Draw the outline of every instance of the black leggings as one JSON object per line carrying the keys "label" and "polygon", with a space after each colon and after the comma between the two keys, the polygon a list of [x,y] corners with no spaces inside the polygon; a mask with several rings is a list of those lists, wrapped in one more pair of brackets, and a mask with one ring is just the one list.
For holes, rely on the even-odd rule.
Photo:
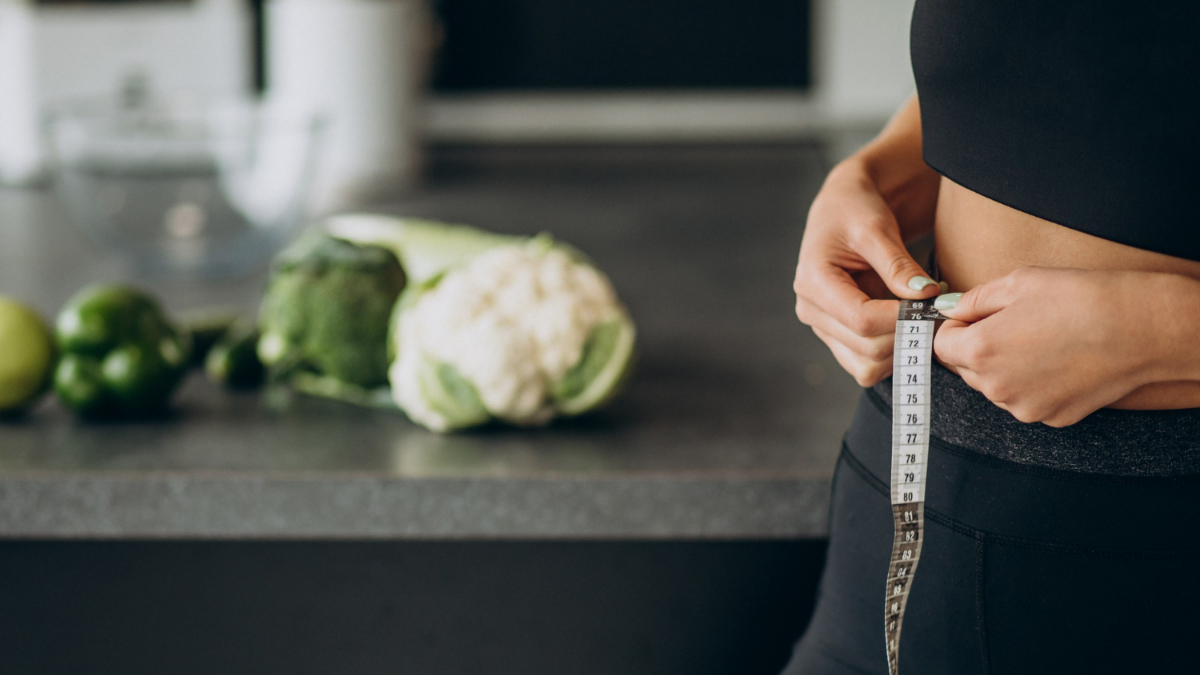
{"label": "black leggings", "polygon": [[[902,675],[1200,673],[1200,480],[1196,476],[1122,477],[1040,468],[1004,460],[935,439],[931,441],[926,513],[927,531],[902,630],[899,667]],[[831,540],[814,618],[785,671],[786,675],[886,674],[883,623],[884,584],[893,531],[887,481],[890,474],[890,408],[878,393],[866,391],[846,438],[834,481],[830,521]]]}

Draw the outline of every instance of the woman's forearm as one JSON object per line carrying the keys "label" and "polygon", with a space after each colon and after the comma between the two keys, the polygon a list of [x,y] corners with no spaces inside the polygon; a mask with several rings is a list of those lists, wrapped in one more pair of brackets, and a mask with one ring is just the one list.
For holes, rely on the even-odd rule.
{"label": "woman's forearm", "polygon": [[[943,323],[933,347],[940,361],[952,368],[972,387],[1023,422],[1043,422],[1052,426],[1067,426],[1106,406],[1154,408],[1187,407],[1176,394],[1195,391],[1200,380],[1200,355],[1194,346],[1200,322],[1200,282],[1183,275],[1140,271],[1091,270],[1053,267],[1023,267],[964,292],[943,297],[937,307],[952,320]],[[1169,387],[1171,396],[1159,395]]]}
{"label": "woman's forearm", "polygon": [[1184,381],[1200,383],[1200,321],[1200,280],[1176,274],[1153,274],[1139,291],[1149,310],[1146,315],[1151,323],[1146,348],[1148,371],[1153,382],[1177,382]]}
{"label": "woman's forearm", "polygon": [[897,217],[905,240],[909,240],[932,232],[940,176],[923,161],[920,111],[917,96],[913,95],[897,112],[877,137],[855,155],[854,159],[861,162]]}

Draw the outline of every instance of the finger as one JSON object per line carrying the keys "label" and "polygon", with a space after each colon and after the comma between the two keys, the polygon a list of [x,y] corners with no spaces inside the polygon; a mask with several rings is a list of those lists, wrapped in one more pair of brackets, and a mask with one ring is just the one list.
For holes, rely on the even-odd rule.
{"label": "finger", "polygon": [[873,361],[855,352],[842,343],[836,340],[829,334],[819,329],[814,329],[814,333],[825,342],[841,366],[848,373],[862,386],[871,386],[886,377],[890,372],[890,360],[882,362]]}
{"label": "finger", "polygon": [[871,337],[863,337],[854,333],[807,300],[802,298],[797,302],[806,321],[814,330],[819,329],[857,353],[873,361],[890,361],[894,350],[894,334],[890,333]]}
{"label": "finger", "polygon": [[870,387],[887,377],[891,370],[891,361],[878,362],[872,361],[853,351],[824,331],[814,328],[814,333],[825,342],[839,363],[856,381],[860,386]]}
{"label": "finger", "polygon": [[1115,401],[1116,399],[1103,404],[1098,404],[1093,400],[1082,402],[1071,402],[1059,410],[1047,416],[1041,421],[1048,426],[1060,428],[1076,424],[1098,409]]}
{"label": "finger", "polygon": [[1069,408],[1053,414],[1042,421],[1045,425],[1056,428],[1061,428],[1073,425],[1079,422],[1091,412],[1081,409],[1073,409]]}
{"label": "finger", "polygon": [[873,300],[856,285],[848,272],[833,265],[824,265],[815,275],[813,293],[808,299],[838,322],[855,334],[865,337],[894,333],[899,303],[894,300]]}
{"label": "finger", "polygon": [[934,304],[942,314],[959,321],[971,323],[979,321],[1001,310],[1014,300],[1018,285],[1010,274],[980,285],[964,293],[953,293],[940,296]]}
{"label": "finger", "polygon": [[899,228],[889,213],[889,222],[879,226],[861,228],[858,233],[861,238],[855,243],[857,251],[879,275],[893,294],[900,298],[915,299],[929,298],[938,294],[939,287],[916,262],[910,255],[901,239]]}
{"label": "finger", "polygon": [[[971,352],[971,335],[969,331],[971,324],[956,320],[947,320],[941,326],[936,333],[933,346],[935,354],[944,363],[962,371],[974,365],[973,356]],[[966,380],[967,375],[960,373]]]}
{"label": "finger", "polygon": [[861,272],[857,272],[851,273],[852,278],[857,286],[869,297],[873,299],[890,299],[893,297],[886,284],[875,270],[871,269]]}

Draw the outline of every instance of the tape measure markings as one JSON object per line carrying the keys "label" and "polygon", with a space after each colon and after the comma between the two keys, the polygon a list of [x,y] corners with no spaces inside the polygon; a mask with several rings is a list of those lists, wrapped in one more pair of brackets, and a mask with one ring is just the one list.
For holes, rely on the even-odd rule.
{"label": "tape measure markings", "polygon": [[897,675],[900,639],[907,602],[920,557],[924,536],[924,505],[930,422],[932,350],[935,322],[944,318],[928,301],[905,300],[901,302],[896,328],[893,371],[891,498],[894,525],[894,536],[887,577],[885,600],[885,632],[889,675]]}

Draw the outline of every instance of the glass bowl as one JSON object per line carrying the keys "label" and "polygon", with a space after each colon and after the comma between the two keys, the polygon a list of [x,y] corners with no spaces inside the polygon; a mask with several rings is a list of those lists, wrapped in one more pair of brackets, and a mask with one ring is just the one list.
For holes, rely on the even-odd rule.
{"label": "glass bowl", "polygon": [[142,272],[157,276],[212,278],[241,276],[259,270],[302,226],[322,122],[317,115],[277,104],[245,100],[216,103],[157,102],[123,106],[96,101],[60,107],[48,115],[47,130],[54,161],[55,185],[72,218],[85,233]]}

